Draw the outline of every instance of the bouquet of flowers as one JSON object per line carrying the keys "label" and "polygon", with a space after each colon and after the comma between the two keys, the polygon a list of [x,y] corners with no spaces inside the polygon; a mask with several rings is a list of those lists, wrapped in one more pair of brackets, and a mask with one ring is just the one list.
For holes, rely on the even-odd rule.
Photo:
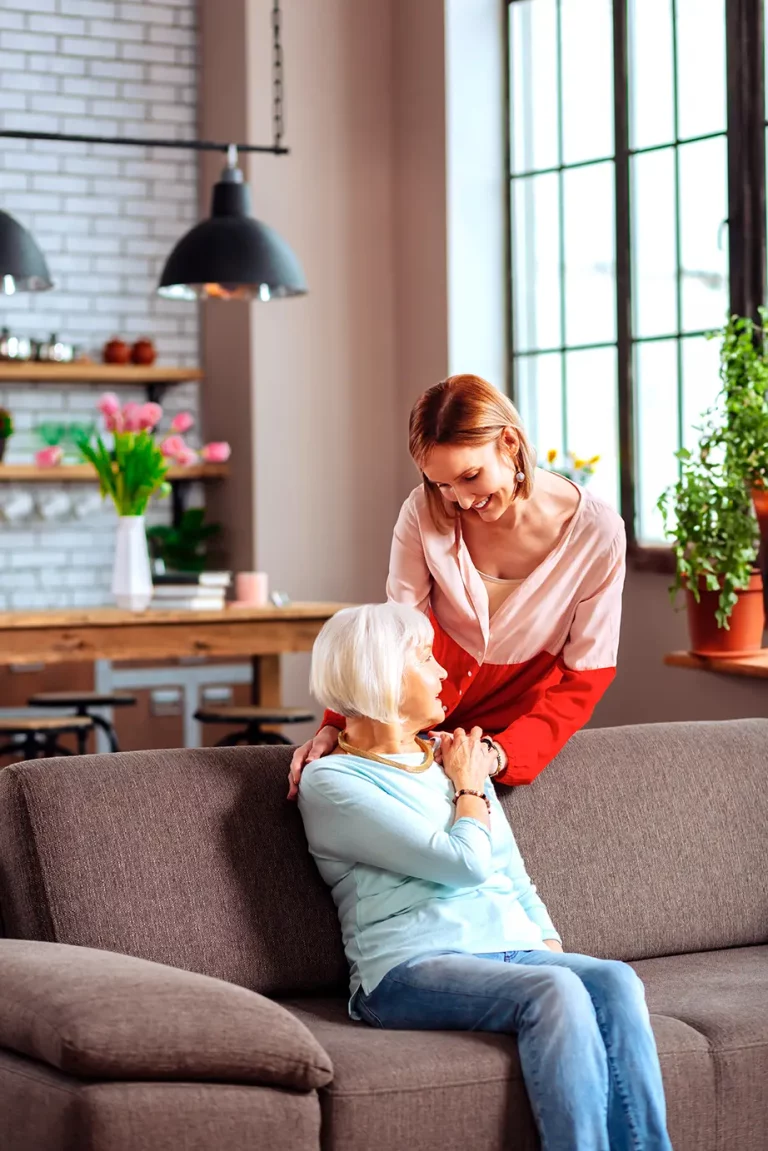
{"label": "bouquet of flowers", "polygon": [[[163,496],[171,491],[166,476],[171,465],[182,467],[190,466],[201,458],[209,462],[223,462],[229,458],[230,449],[227,443],[208,443],[198,452],[188,446],[181,436],[194,425],[193,417],[187,412],[179,413],[171,422],[169,434],[158,443],[157,428],[164,415],[161,406],[151,402],[140,404],[131,402],[121,405],[117,396],[106,392],[97,404],[104,421],[105,431],[112,434],[112,446],[108,447],[101,435],[82,436],[77,443],[82,457],[94,466],[98,476],[102,497],[111,497],[120,516],[142,516],[151,497],[157,493]],[[37,456],[39,466],[55,466],[61,461],[61,448],[48,448]]]}
{"label": "bouquet of flowers", "polygon": [[597,455],[589,458],[583,458],[569,451],[561,464],[557,464],[558,453],[557,449],[550,449],[547,453],[547,469],[558,473],[580,486],[585,486],[594,474],[598,463],[601,457]]}

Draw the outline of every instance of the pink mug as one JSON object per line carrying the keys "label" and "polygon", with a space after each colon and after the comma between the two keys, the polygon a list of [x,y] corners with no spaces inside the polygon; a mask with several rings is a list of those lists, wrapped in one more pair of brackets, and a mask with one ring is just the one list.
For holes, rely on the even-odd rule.
{"label": "pink mug", "polygon": [[268,602],[268,575],[264,572],[238,572],[235,578],[235,594],[236,602],[244,606],[266,606]]}

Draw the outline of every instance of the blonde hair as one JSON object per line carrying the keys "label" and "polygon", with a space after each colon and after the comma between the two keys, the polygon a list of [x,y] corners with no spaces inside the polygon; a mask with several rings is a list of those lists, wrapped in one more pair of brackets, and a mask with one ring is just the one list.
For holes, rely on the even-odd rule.
{"label": "blonde hair", "polygon": [[[457,511],[448,508],[438,488],[423,473],[424,463],[431,450],[438,445],[482,445],[495,441],[499,450],[507,454],[515,470],[523,473],[525,477],[518,485],[514,498],[527,499],[531,496],[536,457],[525,432],[518,412],[509,399],[490,383],[475,375],[463,374],[448,377],[422,394],[411,411],[409,425],[409,451],[420,470],[431,515],[436,528],[444,530],[453,524]],[[517,456],[513,457],[501,438],[506,427],[512,427],[517,433],[519,445]]]}
{"label": "blonde hair", "polygon": [[313,647],[309,690],[321,706],[337,712],[348,718],[362,717],[385,723],[399,722],[405,670],[413,651],[433,641],[433,629],[427,617],[415,608],[393,603],[384,603],[343,609],[326,622],[316,639]]}

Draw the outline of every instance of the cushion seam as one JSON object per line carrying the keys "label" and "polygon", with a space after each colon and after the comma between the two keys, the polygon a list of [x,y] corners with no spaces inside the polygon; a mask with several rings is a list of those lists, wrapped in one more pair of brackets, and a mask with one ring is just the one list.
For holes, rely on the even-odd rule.
{"label": "cushion seam", "polygon": [[52,941],[58,942],[58,934],[53,915],[48,887],[36,836],[36,832],[26,789],[24,776],[12,767],[7,769],[18,782],[24,817],[29,833],[29,845],[36,864],[44,898],[44,915],[48,922],[49,934]]}

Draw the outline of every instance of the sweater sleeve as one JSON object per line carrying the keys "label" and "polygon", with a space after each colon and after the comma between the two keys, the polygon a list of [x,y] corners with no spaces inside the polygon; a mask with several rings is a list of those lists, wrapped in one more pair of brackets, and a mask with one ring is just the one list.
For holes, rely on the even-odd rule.
{"label": "sweater sleeve", "polygon": [[607,557],[607,574],[594,592],[577,605],[567,640],[558,661],[562,679],[542,694],[533,691],[530,710],[520,716],[495,738],[507,754],[508,765],[495,781],[512,786],[531,783],[561,750],[573,734],[588,722],[597,703],[615,677],[621,617],[621,601],[625,572],[625,545],[623,525],[612,544]]}
{"label": "sweater sleeve", "polygon": [[325,761],[317,761],[305,771],[299,796],[299,805],[312,855],[355,864],[362,864],[452,887],[477,887],[489,877],[493,865],[490,831],[481,822],[465,816],[456,820],[448,831],[435,830],[434,825],[395,796],[344,768]]}
{"label": "sweater sleeve", "polygon": [[426,560],[413,499],[409,497],[403,505],[394,530],[390,556],[389,574],[386,587],[387,599],[391,602],[412,606],[424,612],[429,608],[432,579]]}

